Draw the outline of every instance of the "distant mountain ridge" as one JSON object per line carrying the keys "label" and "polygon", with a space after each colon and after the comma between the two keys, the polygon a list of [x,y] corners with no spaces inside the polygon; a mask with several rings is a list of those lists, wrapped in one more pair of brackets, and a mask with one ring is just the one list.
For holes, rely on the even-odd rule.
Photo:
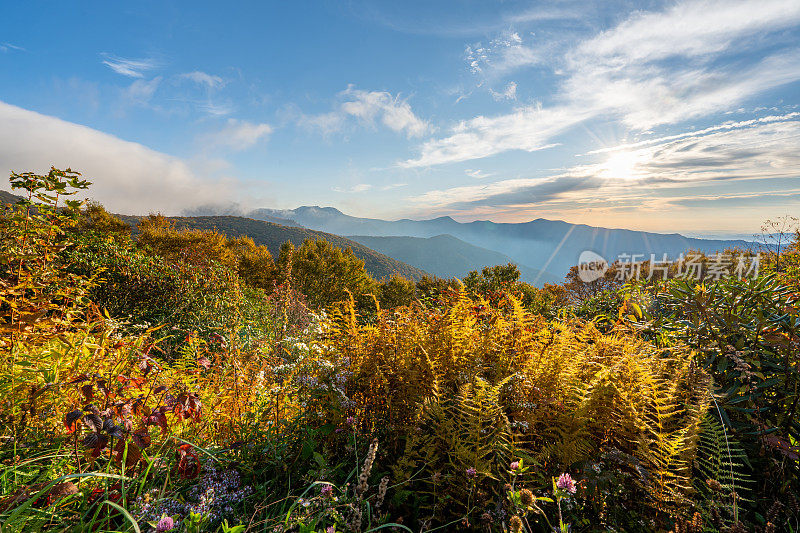
{"label": "distant mountain ridge", "polygon": [[659,260],[666,254],[669,259],[676,259],[680,253],[693,250],[711,253],[733,247],[748,248],[753,244],[743,240],[714,240],[685,237],[679,234],[664,234],[631,230],[606,228],[542,219],[521,223],[497,223],[489,221],[458,222],[448,216],[425,220],[404,219],[393,221],[349,216],[332,207],[304,206],[291,210],[260,209],[249,214],[254,217],[267,216],[279,219],[289,218],[308,228],[337,234],[382,237],[398,236],[427,238],[448,234],[472,245],[494,251],[509,257],[521,266],[539,270],[555,278],[563,278],[570,267],[578,263],[581,252],[591,250],[611,262],[620,258],[621,254],[640,254],[641,258],[648,258],[654,253]]}
{"label": "distant mountain ridge", "polygon": [[[428,238],[414,237],[397,237],[349,236],[347,237],[370,248],[444,278],[464,278],[472,270],[480,270],[484,267],[514,262],[510,257],[492,250],[472,245],[448,234]],[[524,281],[540,283],[561,283],[563,279],[523,265],[518,265]]]}

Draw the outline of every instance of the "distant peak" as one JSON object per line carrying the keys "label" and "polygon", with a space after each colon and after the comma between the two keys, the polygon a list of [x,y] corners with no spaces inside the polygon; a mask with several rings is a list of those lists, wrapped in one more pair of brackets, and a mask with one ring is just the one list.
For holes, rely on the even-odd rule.
{"label": "distant peak", "polygon": [[330,207],[323,207],[315,205],[316,206],[301,206],[294,210],[296,212],[322,212],[328,214],[344,214],[336,208]]}

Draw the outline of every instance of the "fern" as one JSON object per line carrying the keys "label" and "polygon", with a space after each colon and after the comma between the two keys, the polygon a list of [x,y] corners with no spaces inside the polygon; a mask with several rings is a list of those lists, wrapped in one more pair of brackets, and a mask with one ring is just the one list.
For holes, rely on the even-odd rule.
{"label": "fern", "polygon": [[[462,515],[474,504],[478,487],[487,490],[502,484],[503,474],[515,453],[513,434],[500,402],[501,390],[508,380],[492,385],[478,376],[471,382],[461,386],[456,394],[448,397],[439,395],[438,389],[422,402],[418,411],[418,430],[407,443],[406,454],[394,469],[396,477],[408,479],[411,471],[422,469],[424,482],[418,493],[430,496],[424,505],[431,516],[439,519]],[[446,484],[448,496],[447,506],[436,498]],[[466,472],[474,467],[477,477],[473,484]]]}
{"label": "fern", "polygon": [[731,435],[726,433],[724,426],[711,414],[707,414],[700,424],[701,432],[697,447],[697,454],[695,465],[698,475],[695,479],[695,487],[703,494],[708,495],[710,490],[705,481],[710,480],[718,481],[727,495],[735,491],[740,499],[747,501],[754,482],[751,476],[751,467],[748,457],[737,440]]}

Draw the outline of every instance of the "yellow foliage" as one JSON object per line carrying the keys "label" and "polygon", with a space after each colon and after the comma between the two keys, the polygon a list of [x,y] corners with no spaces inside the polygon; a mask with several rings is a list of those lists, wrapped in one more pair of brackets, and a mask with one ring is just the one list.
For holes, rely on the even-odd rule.
{"label": "yellow foliage", "polygon": [[[681,501],[688,482],[700,424],[709,404],[708,378],[692,364],[692,354],[684,349],[660,350],[631,335],[601,333],[590,322],[549,323],[526,312],[514,297],[508,296],[496,307],[469,298],[463,290],[435,310],[416,305],[380,311],[374,323],[360,324],[350,303],[335,314],[329,340],[333,358],[348,360],[353,374],[345,391],[358,408],[357,417],[370,430],[386,430],[412,436],[395,473],[410,477],[415,469],[438,464],[431,456],[442,452],[442,442],[451,442],[448,461],[451,469],[471,464],[489,478],[508,466],[496,463],[513,449],[544,464],[564,469],[610,450],[630,455],[641,469],[641,484],[658,508],[665,509]],[[466,427],[491,420],[493,430],[503,430],[502,438],[466,431]],[[488,444],[499,446],[505,451],[486,455],[478,452]],[[491,402],[498,402],[496,413]]]}

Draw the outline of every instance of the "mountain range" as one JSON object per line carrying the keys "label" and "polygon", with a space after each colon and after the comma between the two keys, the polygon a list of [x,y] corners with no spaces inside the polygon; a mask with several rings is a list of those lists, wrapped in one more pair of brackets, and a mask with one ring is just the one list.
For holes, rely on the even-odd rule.
{"label": "mountain range", "polygon": [[[686,237],[677,233],[667,234],[599,227],[542,219],[519,223],[498,223],[490,221],[459,222],[448,216],[425,220],[404,219],[393,221],[349,216],[332,207],[305,206],[290,210],[258,209],[246,215],[253,218],[269,218],[276,221],[289,220],[308,228],[348,236],[352,239],[380,249],[399,260],[422,267],[418,252],[410,243],[422,245],[422,241],[408,241],[409,237],[428,239],[444,235],[448,235],[480,250],[479,254],[473,249],[469,256],[479,263],[490,256],[486,252],[495,252],[517,263],[523,271],[523,280],[539,285],[547,281],[562,280],[571,266],[576,265],[582,252],[591,251],[611,262],[628,256],[639,255],[638,259],[647,259],[653,253],[659,261],[666,255],[670,261],[689,250],[712,253],[730,248],[750,248],[753,243],[742,240],[712,240]],[[430,272],[443,276],[446,269],[456,270],[458,263],[465,264],[462,257],[455,253],[453,264],[440,271],[438,265],[448,261],[454,241],[440,240],[435,242],[448,242],[449,246],[430,246],[431,253],[439,255],[439,259],[425,258]],[[367,239],[367,237],[383,237],[383,240]],[[463,245],[458,245],[459,250],[467,250]]]}

